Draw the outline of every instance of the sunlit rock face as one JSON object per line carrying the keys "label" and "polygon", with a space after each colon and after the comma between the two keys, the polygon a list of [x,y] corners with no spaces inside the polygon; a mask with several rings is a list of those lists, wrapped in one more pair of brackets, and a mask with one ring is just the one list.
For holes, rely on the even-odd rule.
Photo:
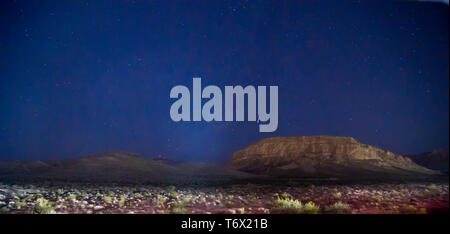
{"label": "sunlit rock face", "polygon": [[243,149],[233,153],[230,162],[231,166],[243,171],[262,174],[294,177],[301,176],[310,176],[314,177],[329,176],[343,177],[366,176],[375,177],[398,176],[424,176],[437,174],[437,172],[427,169],[416,164],[408,158],[373,146],[362,144],[353,138],[349,137],[321,136],[304,136],[300,137],[281,137],[267,138],[254,143]]}

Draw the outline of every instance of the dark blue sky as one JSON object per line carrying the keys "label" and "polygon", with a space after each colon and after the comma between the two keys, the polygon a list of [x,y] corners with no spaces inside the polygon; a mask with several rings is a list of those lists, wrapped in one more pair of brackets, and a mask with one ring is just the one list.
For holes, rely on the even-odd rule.
{"label": "dark blue sky", "polygon": [[[176,160],[226,161],[232,152],[261,138],[270,136],[323,135],[352,136],[364,143],[374,145],[399,153],[419,153],[438,147],[449,148],[449,5],[417,2],[317,1],[65,1],[8,1],[1,1],[0,48],[0,159],[64,158],[111,150],[131,151],[150,156],[163,155]],[[259,133],[257,123],[194,122],[172,122],[169,112],[172,101],[168,93],[173,86],[182,84],[190,87],[194,76],[202,77],[203,86],[212,85],[275,85],[279,85],[279,127],[275,133]]]}

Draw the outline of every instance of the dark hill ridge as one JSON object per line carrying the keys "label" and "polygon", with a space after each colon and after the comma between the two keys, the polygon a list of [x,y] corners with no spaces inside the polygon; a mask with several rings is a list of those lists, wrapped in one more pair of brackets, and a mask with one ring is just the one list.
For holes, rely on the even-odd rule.
{"label": "dark hill ridge", "polygon": [[408,155],[409,159],[410,158],[416,163],[427,168],[440,171],[443,172],[448,173],[449,167],[449,153],[447,150],[441,149],[435,149],[433,151],[415,155]]}
{"label": "dark hill ridge", "polygon": [[85,182],[144,183],[177,183],[214,181],[223,181],[253,178],[254,176],[220,165],[201,163],[183,163],[162,161],[143,157],[137,154],[121,152],[107,152],[98,154],[57,161],[22,161],[0,162],[0,180],[11,181],[41,181],[45,180],[54,181]]}
{"label": "dark hill ridge", "polygon": [[245,148],[234,153],[233,154],[229,163],[232,168],[251,173],[273,176],[300,177],[315,177],[378,178],[419,177],[423,177],[440,174],[437,171],[430,170],[418,165],[408,158],[373,146],[362,144],[353,138],[349,137],[323,136],[303,136],[299,137],[280,137],[266,138],[252,144]]}

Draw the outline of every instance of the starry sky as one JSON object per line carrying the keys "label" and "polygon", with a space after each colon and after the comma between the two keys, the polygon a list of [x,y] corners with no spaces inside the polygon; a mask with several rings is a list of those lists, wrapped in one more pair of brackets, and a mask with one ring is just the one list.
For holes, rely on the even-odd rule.
{"label": "starry sky", "polygon": [[[174,160],[226,162],[232,152],[264,137],[279,136],[322,135],[352,136],[363,143],[374,145],[398,153],[420,153],[436,148],[449,148],[449,6],[443,3],[402,1],[287,1],[77,1],[6,1],[0,3],[0,159],[59,159],[113,150],[134,152],[151,157],[161,154]],[[257,122],[172,122],[169,113],[173,100],[169,96],[170,89],[176,85],[192,86],[192,77],[201,77],[203,86],[216,85],[224,89],[224,85],[277,85],[279,89],[279,122],[277,132],[260,134]]]}

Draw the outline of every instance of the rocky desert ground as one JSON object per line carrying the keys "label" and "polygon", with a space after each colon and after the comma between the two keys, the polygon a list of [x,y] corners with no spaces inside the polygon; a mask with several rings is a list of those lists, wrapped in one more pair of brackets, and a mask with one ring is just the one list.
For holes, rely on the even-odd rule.
{"label": "rocky desert ground", "polygon": [[51,185],[47,184],[0,184],[0,213],[24,213],[53,214],[57,213],[120,214],[126,213],[131,214],[148,213],[153,214],[190,213],[261,214],[291,213],[296,214],[335,214],[339,213],[350,214],[415,214],[448,213],[449,203],[449,193],[448,182],[440,183],[412,183],[396,184],[384,183],[374,184],[320,185],[287,183],[278,185],[258,184],[247,184],[216,186],[157,186],[145,185],[141,186],[77,184]]}
{"label": "rocky desert ground", "polygon": [[[161,157],[149,158],[127,152],[108,152],[63,160],[51,161],[36,160],[0,162],[0,213],[93,213],[97,214],[114,213],[200,213],[253,214],[294,213],[298,214],[339,213],[367,214],[371,213],[410,214],[448,213],[449,195],[447,172],[430,169],[415,163],[409,158],[372,146],[363,144],[350,137],[316,136],[266,138],[234,153],[227,165],[171,161]],[[423,155],[419,159],[433,159],[433,165],[443,165],[448,158],[448,152],[437,157],[428,157],[437,153]]]}

